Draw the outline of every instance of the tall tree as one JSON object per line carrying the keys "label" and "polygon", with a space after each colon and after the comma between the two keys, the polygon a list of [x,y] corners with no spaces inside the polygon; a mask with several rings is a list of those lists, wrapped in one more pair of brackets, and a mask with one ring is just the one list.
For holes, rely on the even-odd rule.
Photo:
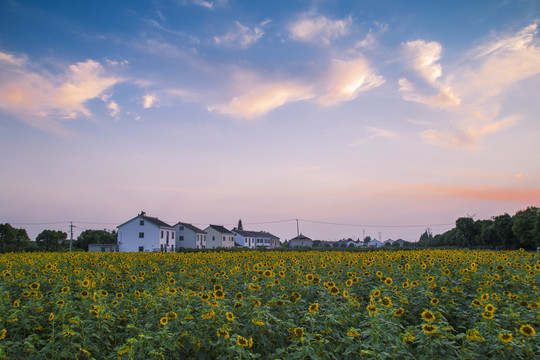
{"label": "tall tree", "polygon": [[30,246],[30,240],[27,233],[25,229],[16,229],[7,223],[5,224],[0,224],[0,252],[4,253],[7,252],[26,251]]}
{"label": "tall tree", "polygon": [[476,233],[476,229],[474,219],[471,217],[461,217],[456,220],[456,228],[459,234],[464,238],[466,242],[468,247],[472,247]]}
{"label": "tall tree", "polygon": [[67,238],[67,233],[65,232],[54,230],[43,230],[36,238],[36,243],[43,249],[47,251],[58,251],[65,242]]}
{"label": "tall tree", "polygon": [[498,236],[498,244],[501,245],[505,249],[513,248],[516,244],[516,239],[512,228],[514,221],[513,217],[506,213],[504,215],[500,215],[495,217],[494,222],[494,226]]}
{"label": "tall tree", "polygon": [[528,249],[537,248],[540,244],[540,238],[539,225],[537,225],[538,219],[540,216],[540,208],[531,206],[524,210],[518,211],[514,216],[514,223],[512,227],[513,232],[517,238],[520,246]]}
{"label": "tall tree", "polygon": [[78,237],[75,243],[75,246],[86,251],[88,250],[88,244],[117,244],[117,234],[115,230],[111,232],[104,230],[84,230]]}

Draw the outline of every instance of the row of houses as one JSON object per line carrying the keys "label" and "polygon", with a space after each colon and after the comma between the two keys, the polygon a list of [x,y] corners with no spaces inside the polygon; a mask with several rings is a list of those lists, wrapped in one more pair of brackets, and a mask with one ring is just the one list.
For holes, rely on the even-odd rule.
{"label": "row of houses", "polygon": [[[270,233],[262,231],[250,231],[244,230],[240,219],[237,229],[229,230],[221,225],[210,225],[203,230],[191,224],[179,222],[174,225],[170,225],[155,217],[147,216],[145,212],[141,212],[134,218],[118,226],[118,251],[123,252],[173,252],[180,248],[211,249],[221,247],[227,248],[237,246],[252,248],[276,248],[280,246],[280,238]],[[100,251],[99,247],[93,251]]]}

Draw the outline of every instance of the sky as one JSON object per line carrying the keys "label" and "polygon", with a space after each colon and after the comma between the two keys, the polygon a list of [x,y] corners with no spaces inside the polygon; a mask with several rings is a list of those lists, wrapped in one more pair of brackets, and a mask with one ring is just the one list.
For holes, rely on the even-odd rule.
{"label": "sky", "polygon": [[314,239],[331,240],[368,236],[416,241],[428,227],[434,235],[453,228],[457,218],[465,216],[484,219],[540,205],[540,100],[540,42],[539,38],[540,2],[536,0],[420,1],[381,0],[315,1],[156,0],[152,1],[0,1],[0,222],[26,229],[32,239],[45,228],[69,232],[72,221],[75,237],[86,229],[112,229],[143,211],[173,225],[180,220],[204,228],[211,223],[233,228],[241,218],[245,229],[270,231],[285,241],[300,232]]}

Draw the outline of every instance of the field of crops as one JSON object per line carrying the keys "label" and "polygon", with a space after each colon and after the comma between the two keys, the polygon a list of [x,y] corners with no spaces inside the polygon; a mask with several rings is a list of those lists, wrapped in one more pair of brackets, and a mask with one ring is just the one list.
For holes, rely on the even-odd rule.
{"label": "field of crops", "polygon": [[0,359],[178,359],[185,358],[226,359],[337,359],[352,358],[447,359],[540,358],[540,297],[537,287],[540,271],[540,257],[537,253],[445,250],[407,251],[322,252],[314,251],[266,251],[171,253],[41,253],[0,255]]}

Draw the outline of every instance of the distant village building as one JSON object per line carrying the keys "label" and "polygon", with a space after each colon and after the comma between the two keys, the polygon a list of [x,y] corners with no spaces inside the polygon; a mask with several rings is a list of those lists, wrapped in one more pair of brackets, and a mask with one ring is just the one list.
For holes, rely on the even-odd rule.
{"label": "distant village building", "polygon": [[176,235],[176,248],[193,248],[202,249],[206,248],[206,239],[207,233],[203,230],[196,227],[191,224],[179,222],[174,226]]}
{"label": "distant village building", "polygon": [[219,247],[235,247],[234,234],[232,232],[220,225],[210,225],[204,230],[206,233],[206,248],[211,249]]}
{"label": "distant village building", "polygon": [[385,245],[380,241],[375,239],[374,239],[373,239],[367,243],[367,247],[381,247]]}
{"label": "distant village building", "polygon": [[118,252],[119,248],[118,244],[89,244],[88,247],[88,251],[91,252]]}
{"label": "distant village building", "polygon": [[301,247],[299,246],[306,247],[312,247],[313,245],[313,240],[306,236],[300,233],[297,237],[290,239],[289,243],[289,247]]}
{"label": "distant village building", "polygon": [[280,242],[278,237],[270,233],[262,231],[248,231],[243,229],[241,218],[238,223],[238,227],[233,229],[232,232],[234,235],[234,240],[236,245],[238,246],[250,248],[276,248],[280,247]]}
{"label": "distant village building", "polygon": [[144,211],[132,219],[118,226],[118,247],[120,252],[175,252],[175,229],[170,225],[162,221],[155,217],[148,217]]}

